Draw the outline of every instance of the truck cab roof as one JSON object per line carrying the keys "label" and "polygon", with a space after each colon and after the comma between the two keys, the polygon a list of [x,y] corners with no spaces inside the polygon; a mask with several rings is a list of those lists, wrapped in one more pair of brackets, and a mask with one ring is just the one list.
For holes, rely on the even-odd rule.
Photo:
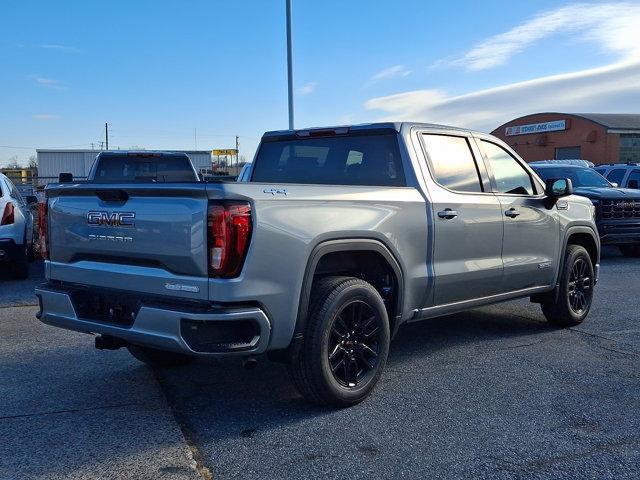
{"label": "truck cab roof", "polygon": [[434,124],[417,122],[378,122],[374,123],[318,127],[304,129],[284,130],[267,131],[263,136],[263,140],[265,141],[296,137],[309,137],[322,136],[345,135],[349,133],[362,134],[360,135],[373,134],[390,133],[394,132],[398,133],[404,128],[419,127],[432,130],[443,130],[456,131],[470,133],[481,133],[473,130],[438,124]]}

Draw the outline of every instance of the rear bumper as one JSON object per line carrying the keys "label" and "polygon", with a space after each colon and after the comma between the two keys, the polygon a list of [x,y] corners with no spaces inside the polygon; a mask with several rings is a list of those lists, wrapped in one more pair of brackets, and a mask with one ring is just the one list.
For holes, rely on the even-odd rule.
{"label": "rear bumper", "polygon": [[[45,324],[80,332],[113,336],[129,343],[198,356],[226,356],[256,354],[266,351],[271,336],[271,325],[265,313],[258,307],[191,309],[180,305],[174,307],[166,303],[152,304],[141,301],[135,313],[135,318],[130,325],[123,325],[82,317],[77,313],[79,309],[72,290],[46,284],[36,287],[35,292],[40,304],[40,311],[36,316]],[[220,338],[224,337],[225,341],[221,343],[210,338],[213,331]],[[238,342],[232,339],[233,335],[238,335]]]}

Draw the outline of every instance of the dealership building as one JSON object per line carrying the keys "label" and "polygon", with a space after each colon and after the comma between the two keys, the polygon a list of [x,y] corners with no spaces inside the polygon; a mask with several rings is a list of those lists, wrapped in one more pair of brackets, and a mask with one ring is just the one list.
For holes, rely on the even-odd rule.
{"label": "dealership building", "polygon": [[600,114],[536,113],[512,120],[502,125],[491,133],[508,144],[526,161],[557,159],[583,159],[597,164],[635,162],[640,162],[640,114]]}

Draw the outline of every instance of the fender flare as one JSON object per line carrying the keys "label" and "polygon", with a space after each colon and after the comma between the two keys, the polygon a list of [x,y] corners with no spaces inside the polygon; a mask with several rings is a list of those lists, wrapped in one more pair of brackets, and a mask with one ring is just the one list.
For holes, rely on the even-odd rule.
{"label": "fender flare", "polygon": [[378,239],[358,238],[352,239],[337,239],[324,241],[314,247],[308,259],[304,274],[300,296],[293,339],[292,343],[301,339],[307,322],[307,313],[315,271],[320,260],[327,254],[343,251],[367,251],[379,253],[387,262],[394,272],[398,285],[398,296],[395,317],[395,328],[399,327],[404,297],[404,275],[400,264],[389,248]]}
{"label": "fender flare", "polygon": [[[574,234],[578,233],[582,233],[590,235],[593,239],[597,247],[598,262],[600,258],[600,249],[601,251],[600,238],[599,233],[590,226],[578,225],[568,227],[564,235],[561,252],[561,258],[563,259],[565,254],[568,243],[569,237]],[[560,268],[558,268],[558,277],[559,279]]]}
{"label": "fender flare", "polygon": [[[593,239],[597,246],[598,262],[600,257],[600,237],[596,230],[589,226],[582,225],[570,226],[565,232],[561,246],[561,250],[558,265],[555,277],[555,285],[552,293],[557,300],[559,292],[559,287],[560,277],[562,273],[562,268],[568,244],[569,237],[574,234],[579,233],[589,234]],[[594,264],[594,269],[597,267]]]}

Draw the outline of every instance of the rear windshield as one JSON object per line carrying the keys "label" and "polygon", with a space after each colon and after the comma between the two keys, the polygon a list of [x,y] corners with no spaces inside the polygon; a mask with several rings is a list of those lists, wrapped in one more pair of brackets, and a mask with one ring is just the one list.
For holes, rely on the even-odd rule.
{"label": "rear windshield", "polygon": [[191,182],[198,180],[187,156],[181,155],[159,155],[155,156],[127,155],[120,155],[106,156],[99,158],[95,169],[94,180],[98,182]]}
{"label": "rear windshield", "polygon": [[393,134],[379,135],[347,136],[271,141],[263,142],[253,165],[251,182],[259,182],[346,185],[391,186],[405,186],[405,178],[400,157],[397,137]]}

